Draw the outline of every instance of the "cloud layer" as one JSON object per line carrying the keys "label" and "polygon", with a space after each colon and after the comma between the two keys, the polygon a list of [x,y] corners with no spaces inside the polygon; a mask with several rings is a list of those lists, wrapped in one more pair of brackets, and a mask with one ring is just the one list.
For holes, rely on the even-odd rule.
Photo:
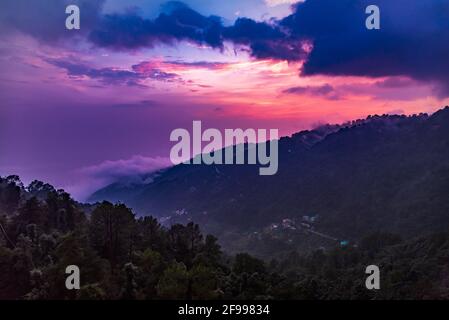
{"label": "cloud layer", "polygon": [[167,82],[173,82],[177,81],[182,82],[182,80],[177,74],[163,71],[153,64],[149,62],[143,62],[132,66],[132,70],[126,70],[108,67],[106,68],[93,68],[81,62],[75,61],[70,61],[66,59],[46,59],[47,62],[55,66],[66,70],[69,77],[76,78],[80,78],[85,77],[98,80],[104,84],[113,85],[144,86],[143,81],[150,79],[153,80]]}
{"label": "cloud layer", "polygon": [[246,51],[253,57],[259,59],[273,59],[305,62],[302,71],[303,75],[349,75],[375,77],[392,76],[406,76],[422,81],[437,83],[439,95],[445,96],[449,94],[449,17],[449,2],[442,0],[421,1],[411,4],[406,0],[380,0],[376,3],[381,9],[381,31],[366,30],[365,25],[365,8],[372,3],[366,0],[309,0],[294,5],[292,14],[284,19],[259,22],[246,18],[240,18],[231,26],[224,26],[220,18],[215,16],[205,17],[182,3],[171,3],[170,8],[153,21],[142,19],[135,14],[106,16],[97,28],[91,34],[90,38],[96,45],[117,48],[133,48],[143,46],[151,47],[157,43],[172,43],[183,40],[190,41],[217,49],[222,49],[226,40]]}
{"label": "cloud layer", "polygon": [[[102,14],[103,0],[78,0],[73,2],[81,6],[83,14],[83,29],[88,40],[96,46],[116,50],[135,50],[139,48],[151,48],[160,44],[175,45],[182,40],[222,51],[226,43],[234,44],[236,50],[247,51],[254,59],[268,59],[304,62],[301,72],[305,75],[346,75],[376,77],[395,76],[406,76],[420,81],[435,83],[438,96],[449,96],[449,8],[449,2],[445,0],[428,0],[411,3],[407,0],[379,0],[375,2],[381,8],[381,30],[367,30],[365,26],[365,8],[372,3],[367,0],[309,0],[292,5],[292,14],[280,20],[257,21],[243,17],[239,18],[231,25],[225,25],[222,18],[212,15],[206,17],[182,2],[172,1],[163,6],[162,11],[156,18],[151,19],[140,16],[137,10],[130,10],[124,13]],[[44,41],[53,41],[68,33],[59,27],[63,18],[59,12],[68,1],[41,1],[7,0],[2,2],[1,24],[7,28],[13,27]],[[47,17],[42,21],[43,13]]]}
{"label": "cloud layer", "polygon": [[128,159],[111,161],[113,160],[108,160],[96,165],[91,166],[80,169],[79,172],[81,178],[78,183],[67,187],[76,198],[82,200],[86,200],[93,192],[114,182],[124,179],[130,183],[149,183],[151,176],[150,174],[171,166],[170,159],[159,157],[148,157],[137,155]]}

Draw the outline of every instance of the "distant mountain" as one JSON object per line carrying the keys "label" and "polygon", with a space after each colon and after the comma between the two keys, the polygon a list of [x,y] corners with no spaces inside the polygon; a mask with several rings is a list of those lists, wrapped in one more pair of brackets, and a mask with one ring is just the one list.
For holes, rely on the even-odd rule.
{"label": "distant mountain", "polygon": [[[282,225],[283,220],[292,221],[292,230],[300,229],[304,219],[314,218],[313,225],[305,225],[318,234],[324,234],[336,239],[345,239],[355,242],[367,233],[379,231],[395,232],[405,237],[449,228],[449,106],[429,116],[425,114],[410,116],[386,115],[370,117],[338,126],[325,126],[309,131],[304,131],[279,140],[279,172],[273,176],[259,176],[257,166],[235,165],[179,165],[158,173],[148,183],[131,184],[115,183],[94,193],[89,200],[94,201],[106,200],[123,202],[142,215],[154,215],[167,222],[195,221],[208,231],[216,234],[225,240],[249,243],[249,239],[255,235],[260,239],[270,233],[274,225]],[[315,235],[317,239],[311,246],[320,246],[325,239],[318,240],[319,236]],[[235,238],[234,234],[245,235],[245,240]],[[292,242],[290,235],[284,240]],[[302,237],[302,243],[308,242]],[[235,248],[241,247],[230,243]]]}

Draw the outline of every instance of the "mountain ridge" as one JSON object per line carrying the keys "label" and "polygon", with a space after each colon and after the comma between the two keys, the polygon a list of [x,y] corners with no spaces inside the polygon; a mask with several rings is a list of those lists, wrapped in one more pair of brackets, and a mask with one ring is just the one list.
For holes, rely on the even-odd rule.
{"label": "mountain ridge", "polygon": [[103,200],[122,201],[143,215],[155,215],[167,223],[195,221],[208,231],[220,235],[227,232],[243,234],[260,232],[272,223],[286,219],[300,220],[305,215],[321,216],[317,226],[319,231],[331,233],[337,238],[356,240],[365,233],[379,231],[393,231],[405,236],[432,231],[449,225],[449,207],[444,201],[449,189],[449,106],[430,115],[422,114],[409,116],[397,115],[370,116],[365,119],[353,121],[339,126],[324,126],[316,130],[304,131],[279,139],[279,170],[276,176],[259,177],[254,166],[179,165],[165,170],[152,183],[128,189],[118,184],[106,187],[94,194],[91,200]]}

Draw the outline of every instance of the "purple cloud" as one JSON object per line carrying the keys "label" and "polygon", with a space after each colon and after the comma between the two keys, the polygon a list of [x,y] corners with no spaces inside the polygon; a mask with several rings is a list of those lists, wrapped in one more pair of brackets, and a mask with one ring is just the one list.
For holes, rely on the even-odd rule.
{"label": "purple cloud", "polygon": [[283,93],[289,94],[306,95],[318,96],[325,97],[331,99],[339,99],[339,96],[334,87],[328,84],[323,84],[325,85],[317,86],[298,86],[289,88],[283,91]]}
{"label": "purple cloud", "polygon": [[188,62],[176,60],[177,61],[167,61],[164,63],[169,64],[174,66],[178,66],[190,68],[196,68],[214,70],[219,70],[229,65],[228,63],[216,62],[200,61]]}
{"label": "purple cloud", "polygon": [[144,64],[148,66],[148,63],[143,63],[132,66],[132,70],[127,70],[112,68],[96,68],[90,67],[83,63],[79,62],[72,62],[65,59],[46,59],[47,62],[55,66],[66,70],[68,75],[73,78],[86,77],[99,80],[104,84],[115,85],[144,86],[143,81],[148,79],[152,80],[168,82],[183,81],[177,74],[173,73],[165,72],[157,68],[143,68]]}
{"label": "purple cloud", "polygon": [[380,88],[404,88],[409,87],[415,85],[417,85],[417,82],[407,78],[397,77],[390,77],[386,79],[376,82],[376,86]]}

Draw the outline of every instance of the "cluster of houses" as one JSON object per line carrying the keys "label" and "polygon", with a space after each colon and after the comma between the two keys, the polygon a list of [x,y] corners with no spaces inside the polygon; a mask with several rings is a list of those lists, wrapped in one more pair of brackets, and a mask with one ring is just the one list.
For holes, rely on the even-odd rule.
{"label": "cluster of houses", "polygon": [[319,219],[319,215],[305,215],[298,221],[295,219],[288,218],[284,218],[280,223],[272,223],[269,228],[271,232],[283,230],[289,230],[293,231],[298,230],[306,231],[325,238],[336,241],[342,247],[346,247],[350,245],[350,242],[347,240],[343,240],[337,239],[319,232],[315,231],[315,227],[316,223]]}
{"label": "cluster of houses", "polygon": [[296,219],[285,218],[279,223],[274,223],[269,226],[272,231],[281,229],[288,230],[309,229],[313,230],[314,229],[314,225],[318,218],[318,215],[310,216],[306,215],[302,217],[302,219],[298,222],[297,223]]}

